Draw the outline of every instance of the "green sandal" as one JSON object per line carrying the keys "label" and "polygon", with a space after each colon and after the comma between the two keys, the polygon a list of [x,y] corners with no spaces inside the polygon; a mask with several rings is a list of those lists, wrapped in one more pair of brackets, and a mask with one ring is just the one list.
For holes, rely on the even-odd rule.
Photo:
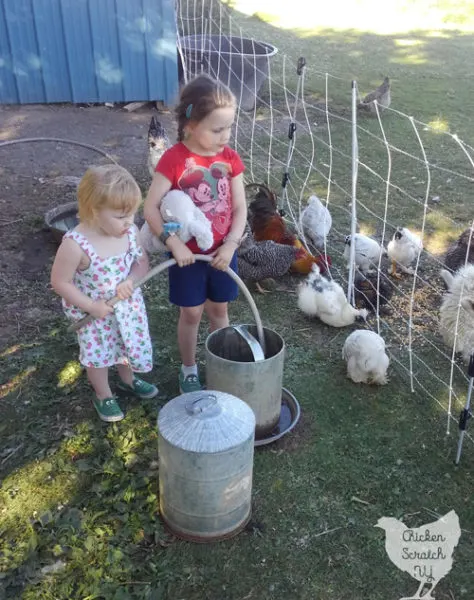
{"label": "green sandal", "polygon": [[97,398],[93,399],[93,404],[101,420],[108,422],[116,422],[122,420],[124,417],[124,415],[118,404],[115,396],[114,396],[100,400]]}
{"label": "green sandal", "polygon": [[154,385],[135,377],[133,381],[131,386],[121,381],[117,385],[117,389],[121,392],[125,394],[132,395],[141,399],[150,399],[155,397],[158,393],[158,388]]}
{"label": "green sandal", "polygon": [[199,391],[203,389],[202,385],[197,374],[191,374],[185,377],[181,370],[179,376],[179,389],[181,394],[192,392]]}

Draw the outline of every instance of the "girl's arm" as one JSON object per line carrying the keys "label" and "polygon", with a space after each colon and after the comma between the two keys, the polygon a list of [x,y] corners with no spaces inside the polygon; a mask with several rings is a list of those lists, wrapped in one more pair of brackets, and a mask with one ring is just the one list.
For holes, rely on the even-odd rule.
{"label": "girl's arm", "polygon": [[231,228],[227,237],[230,239],[235,239],[238,245],[239,244],[244,232],[247,220],[247,204],[243,179],[243,173],[231,179],[232,205],[232,223]]}
{"label": "girl's arm", "polygon": [[158,237],[163,231],[163,220],[159,208],[164,196],[171,188],[171,182],[163,175],[161,173],[155,172],[153,179],[144,204],[144,216],[153,233]]}
{"label": "girl's arm", "polygon": [[139,233],[135,225],[136,232],[137,246],[142,252],[142,256],[135,260],[131,267],[130,271],[127,277],[124,281],[117,285],[116,290],[116,295],[122,300],[129,298],[133,293],[134,289],[133,285],[144,276],[145,276],[149,269],[149,261],[147,253],[141,246]]}
{"label": "girl's arm", "polygon": [[229,232],[223,245],[218,248],[212,262],[212,266],[218,269],[225,270],[230,263],[235,252],[239,245],[244,232],[247,219],[247,205],[243,180],[243,173],[231,179],[232,207],[232,224]]}
{"label": "girl's arm", "polygon": [[[171,183],[165,176],[156,171],[144,205],[144,216],[154,234],[158,236],[163,232],[163,220],[159,208],[164,196],[171,188]],[[183,243],[177,235],[169,237],[165,245],[173,255],[176,261],[179,266],[185,266],[194,263],[194,256],[187,246]]]}
{"label": "girl's arm", "polygon": [[136,260],[133,264],[130,271],[128,278],[131,278],[134,283],[143,278],[149,270],[149,261],[148,256],[145,250],[142,248],[143,255]]}
{"label": "girl's arm", "polygon": [[66,238],[62,242],[59,248],[54,261],[51,273],[51,284],[56,293],[62,297],[65,301],[98,318],[101,318],[113,311],[113,308],[106,304],[105,300],[94,301],[76,287],[73,282],[74,275],[80,265],[84,255],[77,243],[70,239]]}

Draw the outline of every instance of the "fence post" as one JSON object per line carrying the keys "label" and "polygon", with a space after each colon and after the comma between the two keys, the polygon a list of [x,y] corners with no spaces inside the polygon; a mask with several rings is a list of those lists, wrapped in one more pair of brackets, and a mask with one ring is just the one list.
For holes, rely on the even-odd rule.
{"label": "fence post", "polygon": [[357,117],[357,85],[355,79],[352,82],[352,174],[351,229],[350,261],[349,268],[347,295],[347,301],[354,305],[354,289],[355,261],[355,239],[357,219],[356,193],[357,189],[358,161]]}

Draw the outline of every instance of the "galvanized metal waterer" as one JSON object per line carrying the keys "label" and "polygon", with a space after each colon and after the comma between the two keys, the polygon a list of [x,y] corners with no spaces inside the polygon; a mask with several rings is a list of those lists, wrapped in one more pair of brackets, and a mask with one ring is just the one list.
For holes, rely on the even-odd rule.
{"label": "galvanized metal waterer", "polygon": [[191,541],[209,542],[227,538],[237,534],[250,519],[255,423],[254,411],[243,401],[227,393],[199,391],[180,395],[169,402],[160,410],[158,417],[159,470],[160,490],[160,513],[168,528],[177,536]]}

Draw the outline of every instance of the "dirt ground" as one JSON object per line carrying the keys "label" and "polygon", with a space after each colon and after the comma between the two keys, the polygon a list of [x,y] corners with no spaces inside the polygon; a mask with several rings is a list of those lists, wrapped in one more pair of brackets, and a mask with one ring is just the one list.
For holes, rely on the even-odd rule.
{"label": "dirt ground", "polygon": [[75,200],[75,186],[63,178],[70,176],[80,178],[88,166],[111,162],[98,152],[70,144],[47,141],[29,141],[5,145],[10,140],[52,137],[89,144],[108,154],[132,173],[145,194],[150,182],[147,166],[147,135],[151,115],[157,116],[170,134],[170,139],[174,138],[173,116],[168,112],[158,112],[153,104],[149,103],[136,111],[129,113],[120,106],[109,108],[103,105],[84,106],[74,105],[46,105],[0,106],[0,240],[1,244],[0,265],[0,302],[2,307],[0,321],[0,349],[10,346],[27,334],[34,335],[34,330],[60,315],[60,302],[49,287],[49,273],[57,246],[51,232],[45,225],[45,212],[57,206]]}

